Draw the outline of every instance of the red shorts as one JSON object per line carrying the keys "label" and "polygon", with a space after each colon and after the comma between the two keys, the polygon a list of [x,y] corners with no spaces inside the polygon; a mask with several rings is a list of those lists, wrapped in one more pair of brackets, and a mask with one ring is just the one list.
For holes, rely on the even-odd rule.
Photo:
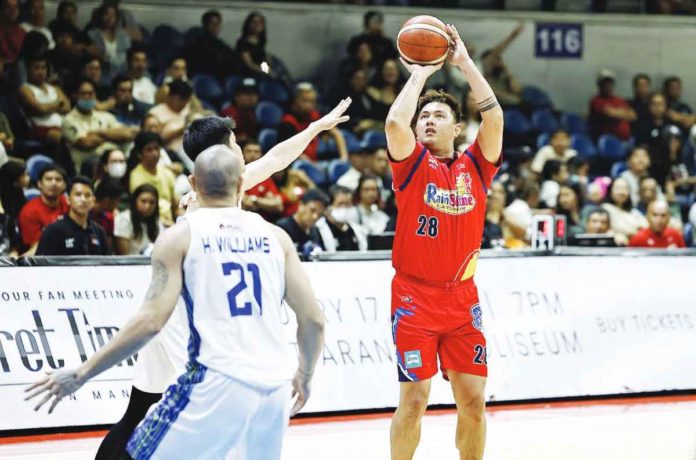
{"label": "red shorts", "polygon": [[392,280],[392,333],[397,355],[397,362],[399,381],[403,382],[427,380],[437,373],[439,359],[444,378],[447,379],[446,369],[487,377],[486,341],[482,329],[482,313],[478,298],[477,288],[473,281],[445,283],[430,282],[398,274]]}

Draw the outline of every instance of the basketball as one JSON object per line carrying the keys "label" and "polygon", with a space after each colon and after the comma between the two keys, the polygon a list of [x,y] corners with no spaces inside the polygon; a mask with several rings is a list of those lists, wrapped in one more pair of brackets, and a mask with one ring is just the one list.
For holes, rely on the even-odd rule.
{"label": "basketball", "polygon": [[397,40],[397,47],[401,55],[407,62],[422,65],[427,65],[438,64],[446,59],[450,42],[450,38],[445,24],[437,18],[427,15],[421,15],[412,18],[405,22],[398,33]]}

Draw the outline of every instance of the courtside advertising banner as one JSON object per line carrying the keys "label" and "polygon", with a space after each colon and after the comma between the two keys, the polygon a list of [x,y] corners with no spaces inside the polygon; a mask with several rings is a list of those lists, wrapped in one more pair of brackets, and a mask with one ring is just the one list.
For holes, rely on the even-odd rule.
{"label": "courtside advertising banner", "polygon": [[[487,347],[478,359],[488,360],[489,371],[486,396],[489,401],[499,401],[696,389],[696,375],[691,364],[696,361],[696,291],[689,275],[696,272],[695,257],[542,257],[480,258],[477,277]],[[13,415],[0,419],[0,430],[115,423],[126,408],[135,357],[109,370],[60,403],[52,415],[34,412],[30,403],[23,401],[23,389],[46,372],[63,366],[75,367],[105,344],[138,308],[149,283],[150,266],[104,266],[96,267],[0,267],[0,395],[5,413]],[[390,316],[390,289],[393,272],[389,261],[307,262],[304,263],[326,319],[326,343],[317,368],[313,392],[304,412],[342,411],[394,407],[398,400],[398,386]],[[453,404],[449,384],[438,374],[433,380],[431,404]],[[289,345],[296,348],[296,321],[288,306],[283,306],[283,319]]]}

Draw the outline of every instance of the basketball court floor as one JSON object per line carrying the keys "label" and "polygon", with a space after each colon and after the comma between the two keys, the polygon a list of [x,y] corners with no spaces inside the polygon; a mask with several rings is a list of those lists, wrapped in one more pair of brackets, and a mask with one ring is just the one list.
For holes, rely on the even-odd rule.
{"label": "basketball court floor", "polygon": [[[488,437],[485,459],[493,460],[696,460],[696,397],[665,397],[621,401],[497,407],[488,409]],[[289,429],[284,448],[283,460],[384,460],[389,458],[389,414],[367,416],[303,420],[293,423]],[[0,439],[0,459],[44,460],[91,460],[100,441],[100,433],[81,438],[45,441],[19,442]],[[432,411],[424,419],[421,443],[415,458],[420,460],[458,459],[453,440],[456,418],[453,411]]]}

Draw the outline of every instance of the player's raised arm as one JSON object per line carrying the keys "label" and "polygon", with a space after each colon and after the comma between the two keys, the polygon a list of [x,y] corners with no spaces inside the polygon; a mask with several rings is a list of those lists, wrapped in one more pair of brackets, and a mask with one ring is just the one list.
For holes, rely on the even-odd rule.
{"label": "player's raised arm", "polygon": [[331,130],[339,124],[349,120],[349,116],[343,115],[352,102],[351,98],[345,98],[333,110],[319,120],[310,124],[306,129],[273,147],[261,158],[248,164],[243,176],[243,191],[247,190],[270,177],[274,173],[284,169],[300,156],[315,136],[324,131]]}
{"label": "player's raised arm", "polygon": [[297,340],[299,351],[299,366],[293,381],[293,396],[297,395],[297,399],[291,411],[291,416],[297,414],[305,404],[310,395],[310,383],[318,359],[324,344],[324,316],[318,305],[309,280],[302,266],[294,246],[289,236],[282,229],[275,227],[274,231],[285,253],[285,274],[286,290],[285,299],[290,307],[296,314],[298,323]]}
{"label": "player's raised arm", "polygon": [[416,139],[411,127],[412,120],[416,112],[419,97],[429,76],[441,68],[443,64],[422,66],[408,63],[401,58],[401,61],[410,73],[410,77],[391,106],[385,122],[385,130],[389,153],[392,158],[397,161],[403,160],[412,154],[415,147]]}
{"label": "player's raised arm", "polygon": [[182,264],[190,238],[188,224],[184,220],[162,233],[155,244],[152,256],[152,279],[141,309],[128,321],[113,339],[78,368],[69,370],[59,370],[49,374],[41,380],[27,388],[27,400],[43,395],[34,409],[37,410],[53,398],[49,410],[50,414],[62,398],[78,390],[85,382],[134,354],[161,330],[171,315],[182,287]]}
{"label": "player's raised arm", "polygon": [[502,149],[503,125],[503,112],[492,89],[470,57],[454,25],[448,24],[447,26],[452,42],[452,47],[449,53],[449,61],[463,72],[470,86],[482,117],[482,121],[478,133],[477,139],[483,155],[490,163],[496,163],[500,156]]}

